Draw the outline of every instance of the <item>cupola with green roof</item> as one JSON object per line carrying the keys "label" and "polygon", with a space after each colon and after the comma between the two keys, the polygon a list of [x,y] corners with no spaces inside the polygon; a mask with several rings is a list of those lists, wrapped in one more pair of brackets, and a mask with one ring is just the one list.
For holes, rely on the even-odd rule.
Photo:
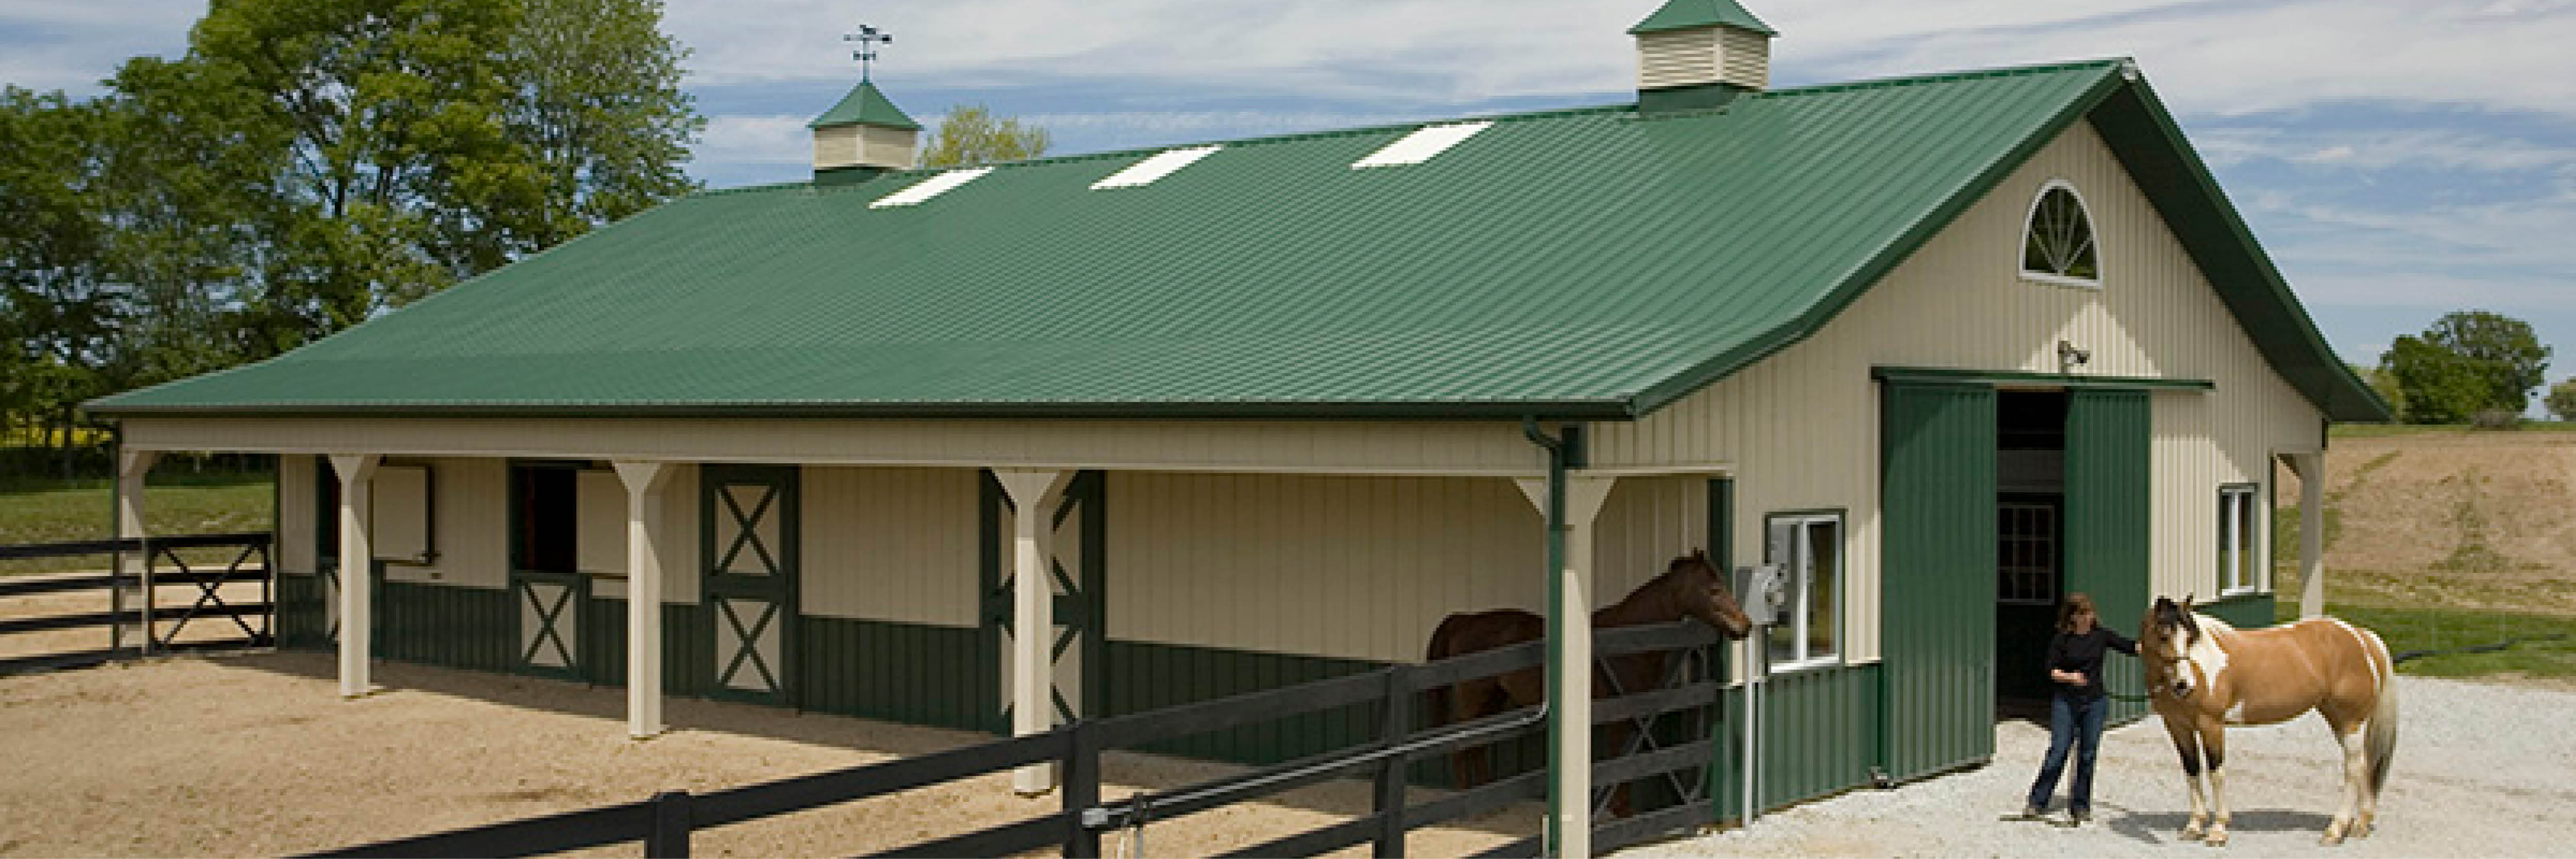
{"label": "cupola with green roof", "polygon": [[865,79],[829,110],[808,124],[814,135],[813,167],[818,180],[830,177],[864,178],[883,172],[913,168],[920,127],[869,81]]}
{"label": "cupola with green roof", "polygon": [[1766,90],[1769,82],[1769,40],[1778,33],[1734,0],[1667,0],[1662,7],[1627,31],[1637,39],[1639,110],[1647,113],[1721,106],[1740,93]]}

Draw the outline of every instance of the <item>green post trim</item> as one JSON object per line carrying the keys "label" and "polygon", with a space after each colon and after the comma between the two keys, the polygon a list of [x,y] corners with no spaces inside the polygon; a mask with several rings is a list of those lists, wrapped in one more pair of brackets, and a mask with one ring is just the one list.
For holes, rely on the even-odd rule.
{"label": "green post trim", "polygon": [[[1562,759],[1563,717],[1566,694],[1562,656],[1565,608],[1561,588],[1565,551],[1564,538],[1566,473],[1570,428],[1562,429],[1559,437],[1549,437],[1539,430],[1536,418],[1524,418],[1524,436],[1545,450],[1548,460],[1546,508],[1544,514],[1546,551],[1547,639],[1545,676],[1547,693],[1547,815],[1543,825],[1543,853],[1558,856],[1562,840],[1561,813],[1567,799],[1556,787],[1556,774],[1565,763]],[[1574,799],[1588,809],[1590,797],[1579,797]]]}

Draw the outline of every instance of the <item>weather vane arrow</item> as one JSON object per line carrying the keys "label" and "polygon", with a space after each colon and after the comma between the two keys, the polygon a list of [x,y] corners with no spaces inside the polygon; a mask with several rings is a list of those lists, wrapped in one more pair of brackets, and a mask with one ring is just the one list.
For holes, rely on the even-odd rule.
{"label": "weather vane arrow", "polygon": [[856,32],[843,35],[843,41],[857,44],[857,48],[853,53],[853,58],[862,64],[862,80],[867,83],[871,78],[871,63],[878,58],[877,45],[890,44],[893,40],[891,34],[872,26],[862,24]]}

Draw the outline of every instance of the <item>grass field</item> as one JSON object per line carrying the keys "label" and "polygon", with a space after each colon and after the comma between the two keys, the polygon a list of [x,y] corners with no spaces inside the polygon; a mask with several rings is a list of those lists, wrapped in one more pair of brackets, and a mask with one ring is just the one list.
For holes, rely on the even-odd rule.
{"label": "grass field", "polygon": [[[147,529],[156,534],[218,533],[270,530],[273,485],[269,475],[198,474],[155,475],[147,490],[146,506]],[[8,545],[102,539],[112,536],[112,480],[97,479],[78,481],[53,481],[0,492],[0,545]],[[0,561],[0,575],[71,569],[90,569],[105,566],[104,557],[76,557],[27,561]]]}

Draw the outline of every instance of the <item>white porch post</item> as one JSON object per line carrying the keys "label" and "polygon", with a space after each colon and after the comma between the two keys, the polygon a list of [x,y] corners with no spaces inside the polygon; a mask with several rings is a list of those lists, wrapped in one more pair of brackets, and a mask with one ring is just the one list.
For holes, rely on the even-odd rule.
{"label": "white porch post", "polygon": [[[117,509],[114,538],[121,540],[147,537],[145,492],[146,476],[159,457],[160,451],[140,450],[120,450],[118,480],[116,489]],[[149,574],[149,555],[143,552],[117,552],[114,557],[114,575],[120,579],[116,592],[121,599],[127,588],[121,580],[129,574],[140,577],[134,590],[139,606],[118,605],[115,610],[122,612],[130,609],[139,612],[141,641],[135,645],[147,654],[154,650],[157,626],[152,614],[156,607],[155,590]],[[114,628],[120,638],[125,625],[121,617]],[[112,646],[123,648],[127,642],[113,641]]]}
{"label": "white porch post", "polygon": [[2301,617],[2318,617],[2324,614],[2325,569],[2323,555],[2324,541],[2323,488],[2326,478],[2323,451],[2293,455],[2290,460],[2301,481],[2301,560],[2302,578]]}
{"label": "white porch post", "polygon": [[[1550,717],[1556,722],[1557,766],[1551,777],[1557,819],[1553,821],[1560,858],[1590,856],[1591,807],[1593,626],[1594,520],[1618,478],[1568,475],[1565,479],[1563,522],[1563,565],[1549,585],[1558,592],[1563,636],[1549,639],[1550,657],[1559,667],[1560,686],[1549,690]],[[1516,483],[1546,519],[1549,489],[1545,479],[1518,479]]]}
{"label": "white porch post", "polygon": [[[1014,507],[1012,671],[1013,730],[1015,737],[1043,733],[1053,728],[1054,705],[1052,695],[1053,586],[1050,568],[1052,511],[1076,472],[1068,471],[999,469],[992,470]],[[1023,795],[1038,795],[1053,789],[1054,772],[1051,764],[1033,764],[1014,771],[1014,790]]]}
{"label": "white porch post", "polygon": [[663,637],[661,604],[664,576],[659,540],[671,463],[660,462],[618,461],[613,465],[628,494],[627,527],[627,552],[628,658],[627,675],[629,735],[634,739],[648,739],[663,733]]}
{"label": "white porch post", "polygon": [[371,480],[382,456],[370,454],[332,454],[331,461],[341,485],[339,517],[340,539],[339,580],[339,688],[343,699],[362,697],[373,691],[370,676],[372,597],[371,583],[370,500]]}

